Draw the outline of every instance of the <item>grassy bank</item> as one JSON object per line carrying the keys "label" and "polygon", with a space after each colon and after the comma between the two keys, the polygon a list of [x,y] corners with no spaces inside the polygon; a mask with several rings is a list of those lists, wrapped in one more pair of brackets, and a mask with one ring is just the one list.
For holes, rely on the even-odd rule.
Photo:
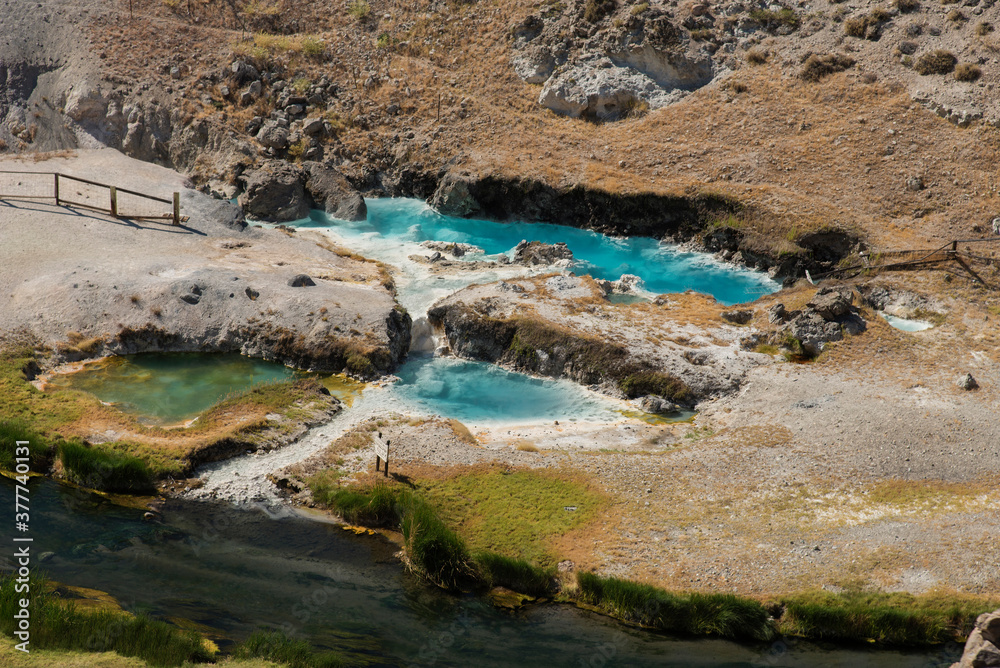
{"label": "grassy bank", "polygon": [[648,585],[611,577],[607,578],[581,571],[577,577],[579,600],[620,619],[647,627],[685,635],[711,635],[734,640],[770,640],[777,634],[767,611],[759,601],[728,594],[674,593]]}
{"label": "grassy bank", "polygon": [[[43,579],[32,577],[29,611],[31,622],[30,648],[45,649],[99,651],[110,651],[126,657],[136,657],[154,666],[178,666],[186,662],[203,662],[211,660],[212,655],[200,635],[142,616],[135,616],[115,610],[79,611],[72,602],[65,603],[47,591]],[[0,633],[11,638],[16,630],[14,615],[20,609],[19,600],[24,594],[15,592],[15,575],[0,576]]]}
{"label": "grassy bank", "polygon": [[910,647],[931,645],[952,641],[963,641],[971,631],[978,615],[1000,608],[1000,600],[955,594],[928,594],[917,596],[906,593],[887,593],[863,591],[836,593],[818,591],[798,594],[779,599],[782,610],[777,626],[781,633],[813,639],[843,642],[873,642],[887,646]]}
{"label": "grassy bank", "polygon": [[233,657],[244,660],[259,659],[275,662],[289,668],[340,668],[346,665],[341,656],[333,652],[314,652],[307,641],[292,639],[280,632],[263,629],[256,631],[245,641],[237,646],[233,652]]}
{"label": "grassy bank", "polygon": [[365,488],[339,487],[327,477],[317,476],[309,481],[316,502],[329,507],[351,523],[396,529],[402,532],[406,554],[412,567],[432,582],[446,589],[464,591],[480,590],[492,586],[504,586],[531,596],[543,596],[551,590],[552,570],[537,567],[524,560],[503,557],[494,553],[482,552],[473,556],[462,538],[442,521],[431,505],[410,490],[380,482]]}

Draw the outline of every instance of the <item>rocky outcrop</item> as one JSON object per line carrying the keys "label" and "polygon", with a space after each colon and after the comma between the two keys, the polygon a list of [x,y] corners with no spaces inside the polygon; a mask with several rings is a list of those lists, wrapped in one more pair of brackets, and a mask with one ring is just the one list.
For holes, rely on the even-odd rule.
{"label": "rocky outcrop", "polygon": [[[596,25],[581,25],[578,13],[572,10],[562,12],[561,5],[530,16],[513,28],[514,46],[511,63],[516,73],[527,83],[544,84],[538,103],[560,114],[603,121],[611,121],[663,107],[681,99],[690,92],[707,84],[724,68],[694,42],[685,38],[683,30],[675,24],[671,13],[659,8],[646,6],[644,11],[623,10],[612,19],[610,11],[596,19]],[[699,21],[711,23],[711,17],[702,17]]]}
{"label": "rocky outcrop", "polygon": [[828,343],[843,340],[844,334],[857,335],[866,330],[867,324],[852,306],[853,302],[853,293],[848,290],[836,290],[825,287],[819,289],[803,310],[787,311],[783,304],[776,304],[769,309],[768,318],[771,323],[784,323],[779,331],[790,337],[800,345],[803,353],[813,357],[820,354]]}
{"label": "rocky outcrop", "polygon": [[565,243],[547,244],[540,242],[523,240],[515,246],[511,263],[527,266],[552,265],[560,264],[564,266],[569,266],[573,260],[572,252]]}
{"label": "rocky outcrop", "polygon": [[622,274],[618,280],[611,281],[600,279],[595,280],[596,284],[601,288],[605,295],[612,294],[618,294],[622,295],[631,294],[637,294],[643,287],[644,283],[641,277],[631,274]]}
{"label": "rocky outcrop", "polygon": [[1000,668],[1000,609],[991,613],[984,613],[977,618],[974,629],[970,634],[960,661],[952,664],[951,668]]}
{"label": "rocky outcrop", "polygon": [[305,188],[315,208],[323,208],[328,215],[341,220],[356,221],[367,219],[367,206],[362,196],[338,170],[316,162],[308,162],[303,165],[306,176]]}
{"label": "rocky outcrop", "polygon": [[469,175],[452,171],[446,174],[439,184],[430,201],[431,206],[443,214],[453,216],[464,217],[478,212],[482,209],[480,204],[471,192],[471,184],[477,182],[476,178]]}
{"label": "rocky outcrop", "polygon": [[261,220],[272,221],[289,221],[304,218],[309,215],[310,203],[305,188],[305,179],[302,171],[290,164],[277,160],[267,162],[259,168],[244,173],[240,178],[244,192],[238,197],[238,203],[248,215]]}

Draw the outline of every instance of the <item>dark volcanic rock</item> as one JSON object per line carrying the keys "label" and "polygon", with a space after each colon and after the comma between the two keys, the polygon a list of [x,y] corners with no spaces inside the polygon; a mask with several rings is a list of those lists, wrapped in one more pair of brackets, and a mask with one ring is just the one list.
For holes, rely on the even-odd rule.
{"label": "dark volcanic rock", "polygon": [[276,221],[289,221],[303,218],[308,215],[310,207],[304,184],[303,175],[298,168],[282,161],[269,161],[260,168],[246,173],[240,177],[244,185],[244,191],[238,198],[239,205],[250,215],[261,220]]}
{"label": "dark volcanic rock", "polygon": [[323,165],[317,162],[309,162],[304,165],[306,173],[306,189],[317,208],[322,208],[331,216],[342,220],[357,221],[367,219],[367,207],[362,196],[338,170]]}

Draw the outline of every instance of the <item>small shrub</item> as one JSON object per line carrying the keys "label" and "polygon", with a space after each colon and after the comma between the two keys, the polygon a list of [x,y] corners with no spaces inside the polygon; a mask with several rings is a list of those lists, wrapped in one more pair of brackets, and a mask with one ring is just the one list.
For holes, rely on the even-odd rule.
{"label": "small shrub", "polygon": [[864,38],[867,28],[866,17],[851,17],[844,21],[844,33],[850,36],[860,38]]}
{"label": "small shrub", "polygon": [[118,452],[92,447],[76,442],[64,442],[59,447],[60,459],[70,479],[83,486],[103,491],[131,494],[144,494],[156,492],[151,470],[143,460]]}
{"label": "small shrub", "polygon": [[765,64],[768,60],[769,56],[769,52],[759,49],[751,49],[745,54],[745,59],[748,64],[757,66]]}
{"label": "small shrub", "polygon": [[954,23],[958,23],[967,20],[967,18],[963,12],[958,9],[953,9],[948,13],[947,18],[948,20]]}
{"label": "small shrub", "polygon": [[235,648],[233,654],[236,659],[262,659],[285,665],[289,668],[338,668],[345,665],[343,658],[332,652],[314,653],[307,641],[291,639],[281,632],[264,629],[259,629],[251,634],[246,640]]}
{"label": "small shrub", "polygon": [[367,18],[370,13],[370,6],[366,0],[353,0],[348,6],[348,11],[349,15],[358,20],[361,21]]}
{"label": "small shrub", "polygon": [[914,68],[920,75],[945,74],[951,73],[955,68],[957,61],[955,55],[948,51],[939,49],[922,55],[915,61]]}
{"label": "small shrub", "polygon": [[909,13],[919,11],[920,5],[919,0],[894,0],[893,4],[898,9],[900,13]]}
{"label": "small shrub", "polygon": [[633,7],[630,11],[631,15],[635,16],[641,14],[649,9],[649,2],[641,2]]}
{"label": "small shrub", "polygon": [[876,8],[868,14],[849,18],[844,23],[845,34],[859,38],[866,38],[872,40],[877,40],[881,35],[881,24],[889,20],[891,16],[888,11],[883,8]]}
{"label": "small shrub", "polygon": [[791,8],[783,8],[777,11],[764,9],[757,9],[750,12],[749,17],[764,27],[768,32],[774,32],[784,27],[794,30],[800,25],[801,20],[797,14]]}
{"label": "small shrub", "polygon": [[699,41],[707,41],[713,38],[714,34],[712,30],[708,29],[696,29],[690,31],[690,35],[692,40]]}
{"label": "small shrub", "polygon": [[975,32],[978,36],[983,37],[988,35],[994,31],[994,26],[988,22],[985,21],[978,23],[975,29]]}
{"label": "small shrub", "polygon": [[305,37],[302,42],[302,51],[304,55],[315,58],[321,56],[325,50],[325,43],[318,39],[313,37]]}
{"label": "small shrub", "polygon": [[591,23],[597,23],[617,8],[617,4],[616,0],[586,0],[584,8],[584,19]]}
{"label": "small shrub", "polygon": [[812,54],[806,59],[800,72],[800,77],[805,80],[814,82],[819,81],[829,75],[843,71],[853,66],[855,62],[853,58],[842,54]]}
{"label": "small shrub", "polygon": [[982,74],[981,68],[977,65],[970,63],[962,63],[956,67],[954,76],[956,80],[966,82],[973,82],[979,79]]}
{"label": "small shrub", "polygon": [[311,83],[309,79],[305,77],[299,77],[291,82],[291,86],[295,91],[301,95],[306,93],[309,90]]}
{"label": "small shrub", "polygon": [[621,118],[639,118],[644,116],[650,111],[649,103],[645,100],[639,98],[631,97],[622,105]]}

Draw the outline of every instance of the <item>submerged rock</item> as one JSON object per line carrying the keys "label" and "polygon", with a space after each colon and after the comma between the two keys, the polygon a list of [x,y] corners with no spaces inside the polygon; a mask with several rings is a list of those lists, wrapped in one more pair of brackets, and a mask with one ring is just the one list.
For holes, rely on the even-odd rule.
{"label": "submerged rock", "polygon": [[640,409],[648,413],[657,414],[666,414],[678,412],[681,409],[678,405],[663,398],[657,395],[649,395],[642,397],[639,401],[639,405]]}

